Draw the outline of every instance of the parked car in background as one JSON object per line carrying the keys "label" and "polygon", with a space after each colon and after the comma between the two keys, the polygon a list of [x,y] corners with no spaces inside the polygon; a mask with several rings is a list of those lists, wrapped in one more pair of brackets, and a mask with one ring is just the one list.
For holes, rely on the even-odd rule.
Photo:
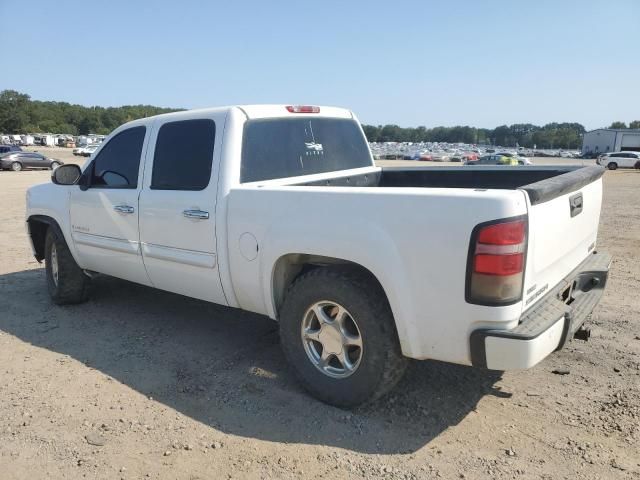
{"label": "parked car in background", "polygon": [[432,155],[432,161],[441,162],[446,162],[450,161],[451,156],[444,152],[433,152]]}
{"label": "parked car in background", "polygon": [[520,154],[512,152],[497,152],[496,155],[500,155],[502,156],[516,159],[518,164],[523,165],[531,165],[532,163],[528,158],[520,155]]}
{"label": "parked car in background", "polygon": [[450,162],[457,162],[472,161],[477,160],[479,156],[476,152],[470,151],[464,151],[458,150],[450,153]]}
{"label": "parked car in background", "polygon": [[630,151],[623,151],[619,152],[611,152],[602,154],[597,158],[596,163],[609,169],[610,170],[614,170],[618,168],[640,168],[640,152]]}
{"label": "parked car in background", "polygon": [[472,166],[477,165],[511,165],[513,166],[522,165],[514,156],[510,156],[499,154],[490,154],[492,155],[481,156],[478,160],[474,161],[468,161],[463,164]]}
{"label": "parked car in background", "polygon": [[98,149],[99,145],[89,145],[82,149],[81,157],[82,156],[88,157],[90,156]]}
{"label": "parked car in background", "polygon": [[16,151],[22,151],[21,147],[14,145],[0,145],[0,155],[3,154]]}
{"label": "parked car in background", "polygon": [[50,169],[52,170],[65,163],[60,160],[49,158],[37,152],[15,151],[2,154],[0,156],[0,169],[5,170],[9,169],[15,171],[19,171],[30,168],[45,169]]}
{"label": "parked car in background", "polygon": [[75,147],[72,152],[74,156],[82,156],[84,151],[88,146],[89,145],[84,145],[80,146]]}

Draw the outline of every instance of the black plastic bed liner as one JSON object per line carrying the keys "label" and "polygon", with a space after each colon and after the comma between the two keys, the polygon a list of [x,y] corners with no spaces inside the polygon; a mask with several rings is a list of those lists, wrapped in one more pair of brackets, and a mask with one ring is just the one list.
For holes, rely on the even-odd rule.
{"label": "black plastic bed liner", "polygon": [[579,189],[601,177],[605,171],[604,167],[595,165],[586,167],[578,166],[475,166],[453,167],[383,167],[379,172],[340,177],[297,184],[308,186],[394,187],[419,188],[462,188],[485,189],[521,189],[527,192],[532,205],[544,202]]}

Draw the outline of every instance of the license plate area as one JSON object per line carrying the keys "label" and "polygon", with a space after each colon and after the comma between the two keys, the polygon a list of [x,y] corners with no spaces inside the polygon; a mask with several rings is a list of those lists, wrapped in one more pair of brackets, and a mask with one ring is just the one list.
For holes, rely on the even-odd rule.
{"label": "license plate area", "polygon": [[558,290],[557,298],[567,305],[571,305],[577,298],[602,284],[603,285],[606,281],[607,272],[595,271],[588,271],[580,273],[571,280],[565,281],[565,285]]}
{"label": "license plate area", "polygon": [[558,296],[559,300],[568,305],[570,305],[575,299],[573,294],[578,281],[574,280],[570,282],[567,282],[566,286],[559,291]]}

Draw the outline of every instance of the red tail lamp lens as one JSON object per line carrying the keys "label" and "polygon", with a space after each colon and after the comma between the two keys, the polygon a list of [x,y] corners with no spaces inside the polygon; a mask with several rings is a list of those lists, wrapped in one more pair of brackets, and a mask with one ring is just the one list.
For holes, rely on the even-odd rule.
{"label": "red tail lamp lens", "polygon": [[518,254],[500,255],[476,255],[475,260],[474,271],[478,273],[490,275],[505,276],[517,274],[523,271],[524,258],[522,253],[516,253]]}
{"label": "red tail lamp lens", "polygon": [[499,223],[482,228],[478,236],[478,243],[494,245],[514,245],[522,243],[525,238],[525,221],[515,221],[513,222]]}

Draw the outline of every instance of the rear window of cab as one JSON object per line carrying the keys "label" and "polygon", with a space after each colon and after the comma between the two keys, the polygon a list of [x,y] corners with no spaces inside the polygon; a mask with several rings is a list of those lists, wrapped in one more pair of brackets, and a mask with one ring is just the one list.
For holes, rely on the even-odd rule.
{"label": "rear window of cab", "polygon": [[249,120],[244,126],[241,167],[241,183],[314,174],[372,166],[372,160],[366,139],[358,123],[351,119],[325,118],[278,118]]}

